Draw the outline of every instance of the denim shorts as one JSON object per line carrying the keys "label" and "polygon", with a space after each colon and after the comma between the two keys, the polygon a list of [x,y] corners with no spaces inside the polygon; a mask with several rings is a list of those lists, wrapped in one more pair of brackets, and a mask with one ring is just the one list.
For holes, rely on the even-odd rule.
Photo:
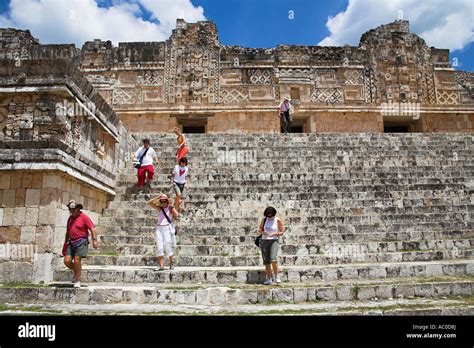
{"label": "denim shorts", "polygon": [[88,241],[87,238],[84,242],[76,247],[72,246],[70,242],[66,252],[67,257],[68,256],[72,256],[73,257],[78,256],[82,258],[87,258],[88,246]]}
{"label": "denim shorts", "polygon": [[182,184],[174,182],[174,183],[173,187],[176,194],[178,195],[182,195],[184,190],[185,184]]}
{"label": "denim shorts", "polygon": [[277,239],[269,240],[261,239],[260,243],[260,247],[262,254],[263,261],[264,265],[269,265],[272,261],[277,261],[279,244]]}

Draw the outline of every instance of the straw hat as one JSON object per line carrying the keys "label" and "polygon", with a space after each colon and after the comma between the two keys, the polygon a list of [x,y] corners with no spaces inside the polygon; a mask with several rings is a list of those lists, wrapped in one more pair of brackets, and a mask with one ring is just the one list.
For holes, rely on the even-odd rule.
{"label": "straw hat", "polygon": [[291,101],[291,98],[287,96],[285,96],[284,99],[285,100]]}
{"label": "straw hat", "polygon": [[69,200],[71,201],[67,204],[67,207],[70,209],[74,209],[78,208],[79,210],[83,209],[83,205],[79,203],[77,203],[73,200]]}
{"label": "straw hat", "polygon": [[165,194],[161,194],[160,196],[156,197],[152,200],[152,203],[158,206],[160,205],[160,200],[168,200],[168,204],[171,205],[172,205],[172,200]]}

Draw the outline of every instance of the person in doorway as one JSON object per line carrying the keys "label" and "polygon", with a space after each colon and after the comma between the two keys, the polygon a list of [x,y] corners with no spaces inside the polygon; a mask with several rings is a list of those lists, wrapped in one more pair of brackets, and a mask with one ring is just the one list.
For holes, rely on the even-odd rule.
{"label": "person in doorway", "polygon": [[176,195],[175,206],[179,213],[184,212],[184,199],[183,194],[186,182],[186,179],[189,173],[189,169],[187,166],[188,162],[186,157],[184,157],[179,160],[179,165],[175,166],[171,175],[171,185]]}
{"label": "person in doorway", "polygon": [[174,270],[174,260],[173,262],[174,248],[176,243],[175,234],[175,227],[173,223],[173,218],[179,218],[179,213],[171,204],[171,202],[167,195],[163,194],[148,201],[148,205],[154,209],[159,211],[159,216],[155,231],[156,243],[156,249],[157,259],[159,267],[154,270],[159,271],[164,271],[164,254],[166,253],[169,259],[169,266],[170,270]]}
{"label": "person in doorway", "polygon": [[278,111],[278,116],[280,120],[281,129],[283,133],[287,134],[292,132],[291,131],[292,115],[291,116],[292,107],[290,103],[291,99],[289,97],[285,97],[283,101],[280,103]]}
{"label": "person in doorway", "polygon": [[70,214],[67,223],[67,228],[65,238],[65,242],[68,246],[64,258],[64,263],[69,269],[73,270],[73,283],[75,288],[80,288],[81,284],[80,280],[82,267],[81,262],[82,257],[87,259],[89,230],[91,232],[94,250],[98,248],[97,234],[94,228],[94,224],[86,214],[81,211],[83,208],[82,204],[77,204],[73,199],[67,204]]}
{"label": "person in doorway", "polygon": [[150,139],[143,139],[143,146],[138,149],[135,154],[135,161],[139,162],[140,166],[137,173],[138,181],[137,185],[140,190],[145,187],[150,188],[151,184],[154,174],[154,168],[153,164],[158,164],[157,156],[154,150],[150,145]]}
{"label": "person in doorway", "polygon": [[277,212],[274,207],[268,206],[264,212],[264,218],[260,223],[259,228],[259,232],[262,236],[260,243],[260,247],[265,268],[266,274],[266,278],[263,284],[266,285],[270,285],[274,282],[281,283],[281,279],[278,273],[278,259],[279,237],[283,236],[285,228],[281,219],[275,216]]}
{"label": "person in doorway", "polygon": [[178,144],[176,153],[177,159],[178,165],[180,160],[180,159],[184,157],[188,154],[188,148],[186,144],[185,138],[184,136],[178,127],[177,127],[173,130],[177,137],[177,142]]}

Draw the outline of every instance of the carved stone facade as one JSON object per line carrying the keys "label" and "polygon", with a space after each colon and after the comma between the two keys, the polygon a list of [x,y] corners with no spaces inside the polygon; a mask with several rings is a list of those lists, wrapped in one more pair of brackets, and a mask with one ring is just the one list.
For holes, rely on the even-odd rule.
{"label": "carved stone facade", "polygon": [[[172,127],[200,124],[209,132],[279,132],[278,122],[274,122],[277,107],[284,96],[291,96],[294,107],[294,119],[304,132],[332,131],[345,131],[337,123],[359,115],[359,126],[349,125],[346,131],[382,131],[387,123],[410,123],[418,131],[435,131],[428,126],[428,115],[448,115],[453,118],[466,116],[469,121],[467,129],[454,128],[455,131],[472,131],[473,106],[472,79],[469,73],[455,71],[449,63],[449,50],[429,48],[422,38],[409,31],[408,21],[397,21],[363,33],[359,46],[329,47],[280,45],[274,48],[262,49],[222,45],[219,40],[214,22],[187,23],[178,19],[176,28],[166,42],[137,42],[121,43],[115,48],[110,41],[95,40],[88,42],[79,50],[72,45],[41,45],[26,31],[3,30],[2,40],[7,42],[0,51],[0,56],[19,61],[56,55],[72,60],[131,131],[170,131]],[[383,113],[387,105],[396,105],[401,110],[414,106],[418,114],[410,120],[401,113]],[[243,117],[242,112],[250,118],[258,114],[257,122],[247,122],[239,129],[228,128]],[[332,120],[334,127],[329,124],[320,125],[323,120]],[[373,123],[367,128],[367,119]]]}

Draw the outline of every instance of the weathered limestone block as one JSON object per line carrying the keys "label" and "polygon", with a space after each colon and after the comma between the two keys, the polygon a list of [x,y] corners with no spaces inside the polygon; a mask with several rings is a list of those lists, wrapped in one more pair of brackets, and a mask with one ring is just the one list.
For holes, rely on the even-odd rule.
{"label": "weathered limestone block", "polygon": [[20,243],[21,237],[21,226],[9,226],[7,227],[3,226],[5,227],[0,227],[0,243],[8,243],[6,242],[13,243]]}

